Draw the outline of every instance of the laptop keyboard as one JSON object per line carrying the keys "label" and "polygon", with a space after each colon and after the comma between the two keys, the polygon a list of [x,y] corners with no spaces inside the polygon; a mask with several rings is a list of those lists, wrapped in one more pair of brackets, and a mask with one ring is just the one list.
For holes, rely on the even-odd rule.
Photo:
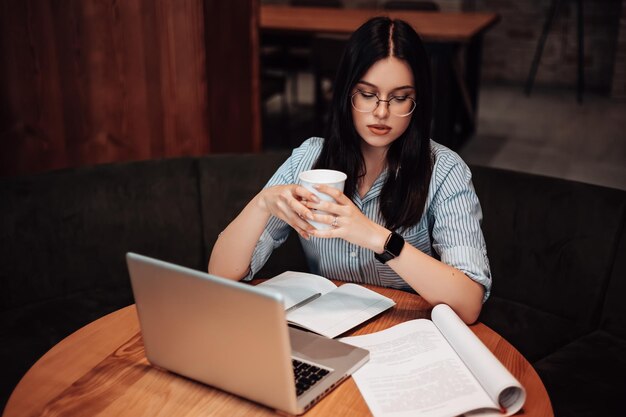
{"label": "laptop keyboard", "polygon": [[292,363],[295,377],[296,387],[296,392],[297,396],[301,395],[313,386],[320,380],[329,373],[329,371],[311,364],[292,359]]}

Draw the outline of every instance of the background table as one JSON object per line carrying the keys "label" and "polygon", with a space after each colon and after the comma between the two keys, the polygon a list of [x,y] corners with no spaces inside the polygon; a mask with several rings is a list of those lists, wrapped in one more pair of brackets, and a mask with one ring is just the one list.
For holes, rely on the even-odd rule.
{"label": "background table", "polygon": [[432,136],[434,140],[456,150],[474,133],[476,125],[482,54],[482,39],[484,34],[499,21],[499,15],[495,13],[455,12],[430,12],[369,9],[306,7],[299,7],[275,5],[262,5],[260,12],[260,27],[263,31],[288,33],[331,34],[350,34],[371,17],[384,15],[403,20],[410,24],[420,35],[425,42],[433,64],[433,95],[434,99]]}
{"label": "background table", "polygon": [[350,34],[371,17],[383,15],[404,20],[410,24],[426,42],[438,41],[443,42],[468,42],[475,36],[485,31],[498,22],[499,18],[497,13],[459,12],[427,12],[403,10],[387,10],[360,8],[299,7],[278,5],[262,5],[260,12],[260,29],[302,32],[331,33],[341,33]]}
{"label": "background table", "polygon": [[[150,366],[145,357],[135,306],[133,305],[110,314],[84,327],[57,344],[28,371],[12,393],[4,412],[5,417],[20,416],[95,415],[108,416],[187,416],[192,415],[265,416],[276,415],[273,410],[207,386]],[[553,416],[550,400],[542,383],[535,371],[525,358],[503,338],[486,326],[479,323],[471,326],[472,330],[526,388],[527,398],[523,411],[525,416]],[[430,307],[420,296],[397,290],[366,286],[397,301],[396,306],[355,329],[350,335],[371,333],[411,319],[429,317]],[[351,377],[343,383],[309,411],[305,416],[366,416],[371,414]]]}

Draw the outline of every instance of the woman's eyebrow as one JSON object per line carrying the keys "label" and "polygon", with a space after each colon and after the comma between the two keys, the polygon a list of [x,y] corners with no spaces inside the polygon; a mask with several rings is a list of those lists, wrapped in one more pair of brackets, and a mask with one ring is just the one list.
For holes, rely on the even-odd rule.
{"label": "woman's eyebrow", "polygon": [[[406,86],[401,86],[393,88],[391,91],[394,91],[406,89],[410,89],[415,90],[415,87],[414,87],[410,85],[404,85]],[[375,85],[366,81],[362,80],[361,80],[356,84],[361,84],[377,89],[379,88]]]}

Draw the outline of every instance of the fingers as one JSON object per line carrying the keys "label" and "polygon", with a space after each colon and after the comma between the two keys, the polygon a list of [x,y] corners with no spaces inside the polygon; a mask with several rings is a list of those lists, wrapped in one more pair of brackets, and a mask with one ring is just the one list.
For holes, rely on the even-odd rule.
{"label": "fingers", "polygon": [[287,215],[291,214],[288,212],[293,212],[301,218],[306,218],[311,219],[312,214],[308,207],[304,205],[306,199],[298,193],[302,193],[305,196],[309,196],[310,192],[303,193],[297,189],[301,188],[306,191],[303,187],[293,186],[284,189],[280,194],[280,199],[288,208],[283,207],[282,211]]}
{"label": "fingers", "polygon": [[[304,216],[300,215],[296,215],[290,224],[302,237],[308,240],[310,236],[315,230],[315,229],[311,224],[306,221]],[[310,215],[311,219],[314,216]]]}
{"label": "fingers", "polygon": [[[315,186],[319,191],[333,198],[336,202],[321,201],[318,196],[302,186],[293,184],[277,188],[274,194],[272,214],[289,224],[303,239],[308,239],[312,236],[323,237],[341,237],[338,231],[339,225],[333,223],[338,216],[345,216],[350,217],[353,204],[340,190],[325,185]],[[320,231],[306,221],[312,220],[334,226],[329,230]],[[330,214],[317,214],[315,210],[321,210]]]}
{"label": "fingers", "polygon": [[263,195],[261,199],[264,209],[268,210],[270,215],[280,219],[288,224],[301,236],[305,239],[309,239],[311,234],[316,229],[305,220],[313,218],[313,214],[310,209],[306,206],[306,197],[312,201],[320,201],[317,197],[302,187],[295,185],[282,185],[270,187],[262,191]]}
{"label": "fingers", "polygon": [[337,216],[320,215],[316,215],[316,222],[328,224],[332,227],[325,229],[314,229],[310,234],[315,237],[320,238],[345,238],[345,230],[341,228],[340,221],[334,219],[337,219]]}
{"label": "fingers", "polygon": [[[331,226],[327,228],[316,228],[309,232],[313,236],[323,238],[337,238],[342,237],[345,233],[345,229],[340,230],[342,224],[342,220],[339,216],[332,214],[326,214],[314,213],[313,220],[318,223],[323,224]],[[343,219],[344,223],[347,219]]]}
{"label": "fingers", "polygon": [[321,192],[330,196],[334,198],[337,203],[341,204],[345,204],[350,201],[348,198],[342,191],[330,186],[321,184],[319,185],[315,185],[314,187]]}
{"label": "fingers", "polygon": [[[308,240],[316,229],[306,220],[313,220],[313,213],[306,205],[307,201],[298,195],[297,187],[287,189],[283,194],[282,192],[279,204],[280,215],[278,216],[293,228],[299,235]],[[315,195],[308,192],[304,188],[299,187],[306,191],[305,196],[313,195],[313,199],[318,199]]]}
{"label": "fingers", "polygon": [[[334,202],[324,201],[320,201],[319,203],[315,203],[308,201],[302,203],[309,209],[312,210],[317,210],[328,213],[332,215],[346,216],[349,215],[350,208],[347,206],[341,205]],[[312,220],[316,220],[314,217]]]}
{"label": "fingers", "polygon": [[294,194],[302,200],[309,201],[318,202],[320,201],[318,197],[313,193],[304,187],[297,185],[294,190]]}
{"label": "fingers", "polygon": [[280,215],[277,216],[286,222],[304,238],[309,239],[311,232],[316,229],[308,223],[305,219],[312,219],[313,215],[310,210],[301,204],[296,200],[292,198],[282,198],[277,205],[280,211]]}
{"label": "fingers", "polygon": [[298,227],[294,227],[294,229],[300,236],[306,240],[309,240],[311,236],[315,233],[316,229],[307,223],[307,225],[303,228]]}
{"label": "fingers", "polygon": [[307,222],[297,216],[295,217],[299,220],[295,220],[292,222],[288,222],[297,233],[305,239],[308,240],[313,233],[317,230]]}
{"label": "fingers", "polygon": [[313,214],[309,208],[305,205],[307,201],[300,201],[296,199],[292,198],[286,198],[285,202],[291,211],[301,219],[306,219],[313,220]]}

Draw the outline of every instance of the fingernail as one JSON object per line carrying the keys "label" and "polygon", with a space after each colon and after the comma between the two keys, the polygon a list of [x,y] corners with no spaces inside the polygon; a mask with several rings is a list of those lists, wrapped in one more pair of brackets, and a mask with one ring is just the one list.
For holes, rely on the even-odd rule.
{"label": "fingernail", "polygon": [[318,203],[320,202],[319,198],[315,195],[313,195],[311,199],[313,202]]}
{"label": "fingernail", "polygon": [[314,220],[313,216],[311,212],[307,212],[306,214],[306,218],[310,220]]}

